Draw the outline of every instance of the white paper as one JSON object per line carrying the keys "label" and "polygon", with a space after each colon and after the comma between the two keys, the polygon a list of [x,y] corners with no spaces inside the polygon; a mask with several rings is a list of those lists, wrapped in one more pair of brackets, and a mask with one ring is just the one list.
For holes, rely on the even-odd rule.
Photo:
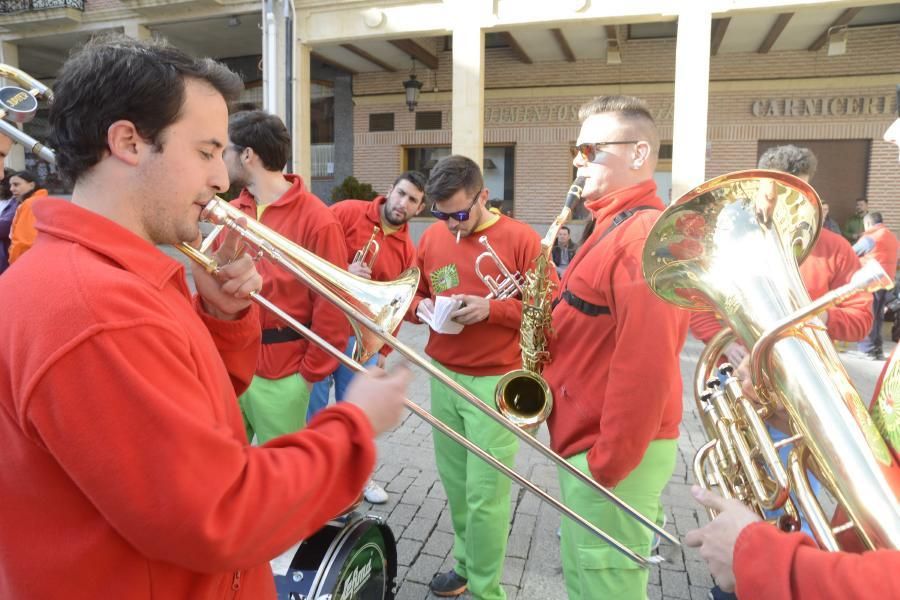
{"label": "white paper", "polygon": [[449,316],[462,306],[462,302],[445,296],[437,296],[434,301],[434,306],[433,310],[428,310],[422,301],[417,308],[417,317],[423,322],[428,324],[435,332],[454,335],[462,331],[465,326],[452,320]]}

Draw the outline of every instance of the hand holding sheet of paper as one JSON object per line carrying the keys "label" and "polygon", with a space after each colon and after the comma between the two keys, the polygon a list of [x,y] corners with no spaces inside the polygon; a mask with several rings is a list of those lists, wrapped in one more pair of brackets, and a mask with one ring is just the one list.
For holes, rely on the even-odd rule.
{"label": "hand holding sheet of paper", "polygon": [[463,304],[458,300],[443,296],[437,296],[433,304],[424,299],[419,305],[417,309],[417,316],[422,322],[426,323],[435,331],[439,333],[450,334],[458,334],[465,326],[452,320],[451,315]]}

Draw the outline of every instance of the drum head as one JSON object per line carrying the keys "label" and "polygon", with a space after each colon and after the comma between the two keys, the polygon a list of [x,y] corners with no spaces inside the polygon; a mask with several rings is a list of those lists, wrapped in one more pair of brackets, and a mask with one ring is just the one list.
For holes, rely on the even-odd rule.
{"label": "drum head", "polygon": [[372,516],[360,517],[353,515],[345,524],[335,520],[300,545],[285,576],[275,575],[278,600],[392,600],[397,569],[395,540],[391,531],[382,519]]}

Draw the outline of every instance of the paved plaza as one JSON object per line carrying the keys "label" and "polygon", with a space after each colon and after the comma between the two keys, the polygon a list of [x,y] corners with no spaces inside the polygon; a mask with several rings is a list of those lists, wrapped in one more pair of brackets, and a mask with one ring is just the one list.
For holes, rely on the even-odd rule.
{"label": "paved plaza", "polygon": [[[390,493],[389,503],[379,506],[364,504],[361,511],[385,517],[398,541],[398,600],[420,600],[432,598],[427,585],[434,573],[452,568],[453,535],[445,495],[434,465],[431,427],[413,414],[408,414],[400,426],[379,440],[379,458],[375,477]],[[566,598],[559,556],[559,542],[556,534],[560,518],[554,509],[513,482],[512,501],[513,517],[502,582],[510,600],[522,599],[561,600]],[[690,337],[681,355],[682,372],[685,383],[684,414],[675,473],[663,496],[668,518],[667,528],[679,537],[707,520],[705,512],[696,505],[689,492],[693,477],[690,466],[695,452],[706,440],[695,412],[690,381],[701,349],[700,343]],[[663,545],[660,552],[668,561],[651,571],[648,598],[704,600],[712,582],[707,570],[694,550]],[[523,443],[517,459],[517,470],[546,491],[559,498],[556,467]],[[868,402],[883,363],[865,361],[842,354],[845,363],[863,398]],[[415,368],[416,376],[410,388],[410,399],[429,408],[429,380],[420,369]],[[404,324],[400,338],[417,350],[423,348],[427,334],[426,327]],[[546,428],[542,428],[538,438],[546,443],[548,439]],[[653,376],[653,364],[647,366],[647,376]],[[388,364],[396,363],[397,357],[393,355]]]}

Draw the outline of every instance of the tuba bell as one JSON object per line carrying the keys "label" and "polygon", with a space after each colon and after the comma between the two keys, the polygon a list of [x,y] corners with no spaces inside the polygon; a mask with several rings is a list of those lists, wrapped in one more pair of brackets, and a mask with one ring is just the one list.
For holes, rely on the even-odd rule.
{"label": "tuba bell", "polygon": [[[817,314],[856,293],[893,285],[881,268],[871,267],[852,281],[812,303],[797,268],[817,240],[822,221],[821,204],[816,192],[802,180],[778,171],[752,170],[728,174],[708,181],[682,197],[662,214],[649,235],[643,254],[643,273],[651,289],[663,300],[691,310],[716,310],[736,337],[751,349],[751,379],[763,405],[749,402],[728,365],[723,368],[724,384],[711,375],[718,356],[729,340],[727,331],[713,339],[702,355],[696,380],[701,417],[710,440],[695,455],[694,470],[699,484],[746,503],[762,515],[768,510],[784,508],[787,516],[777,523],[784,529],[796,529],[800,513],[791,498],[792,493],[822,548],[840,550],[838,535],[852,529],[867,548],[900,548],[900,479],[895,461],[850,380]],[[812,491],[806,474],[811,468],[850,518],[847,524],[833,526]],[[780,407],[788,414],[788,439],[774,444],[762,421]],[[793,442],[786,470],[778,459],[778,448]]]}

